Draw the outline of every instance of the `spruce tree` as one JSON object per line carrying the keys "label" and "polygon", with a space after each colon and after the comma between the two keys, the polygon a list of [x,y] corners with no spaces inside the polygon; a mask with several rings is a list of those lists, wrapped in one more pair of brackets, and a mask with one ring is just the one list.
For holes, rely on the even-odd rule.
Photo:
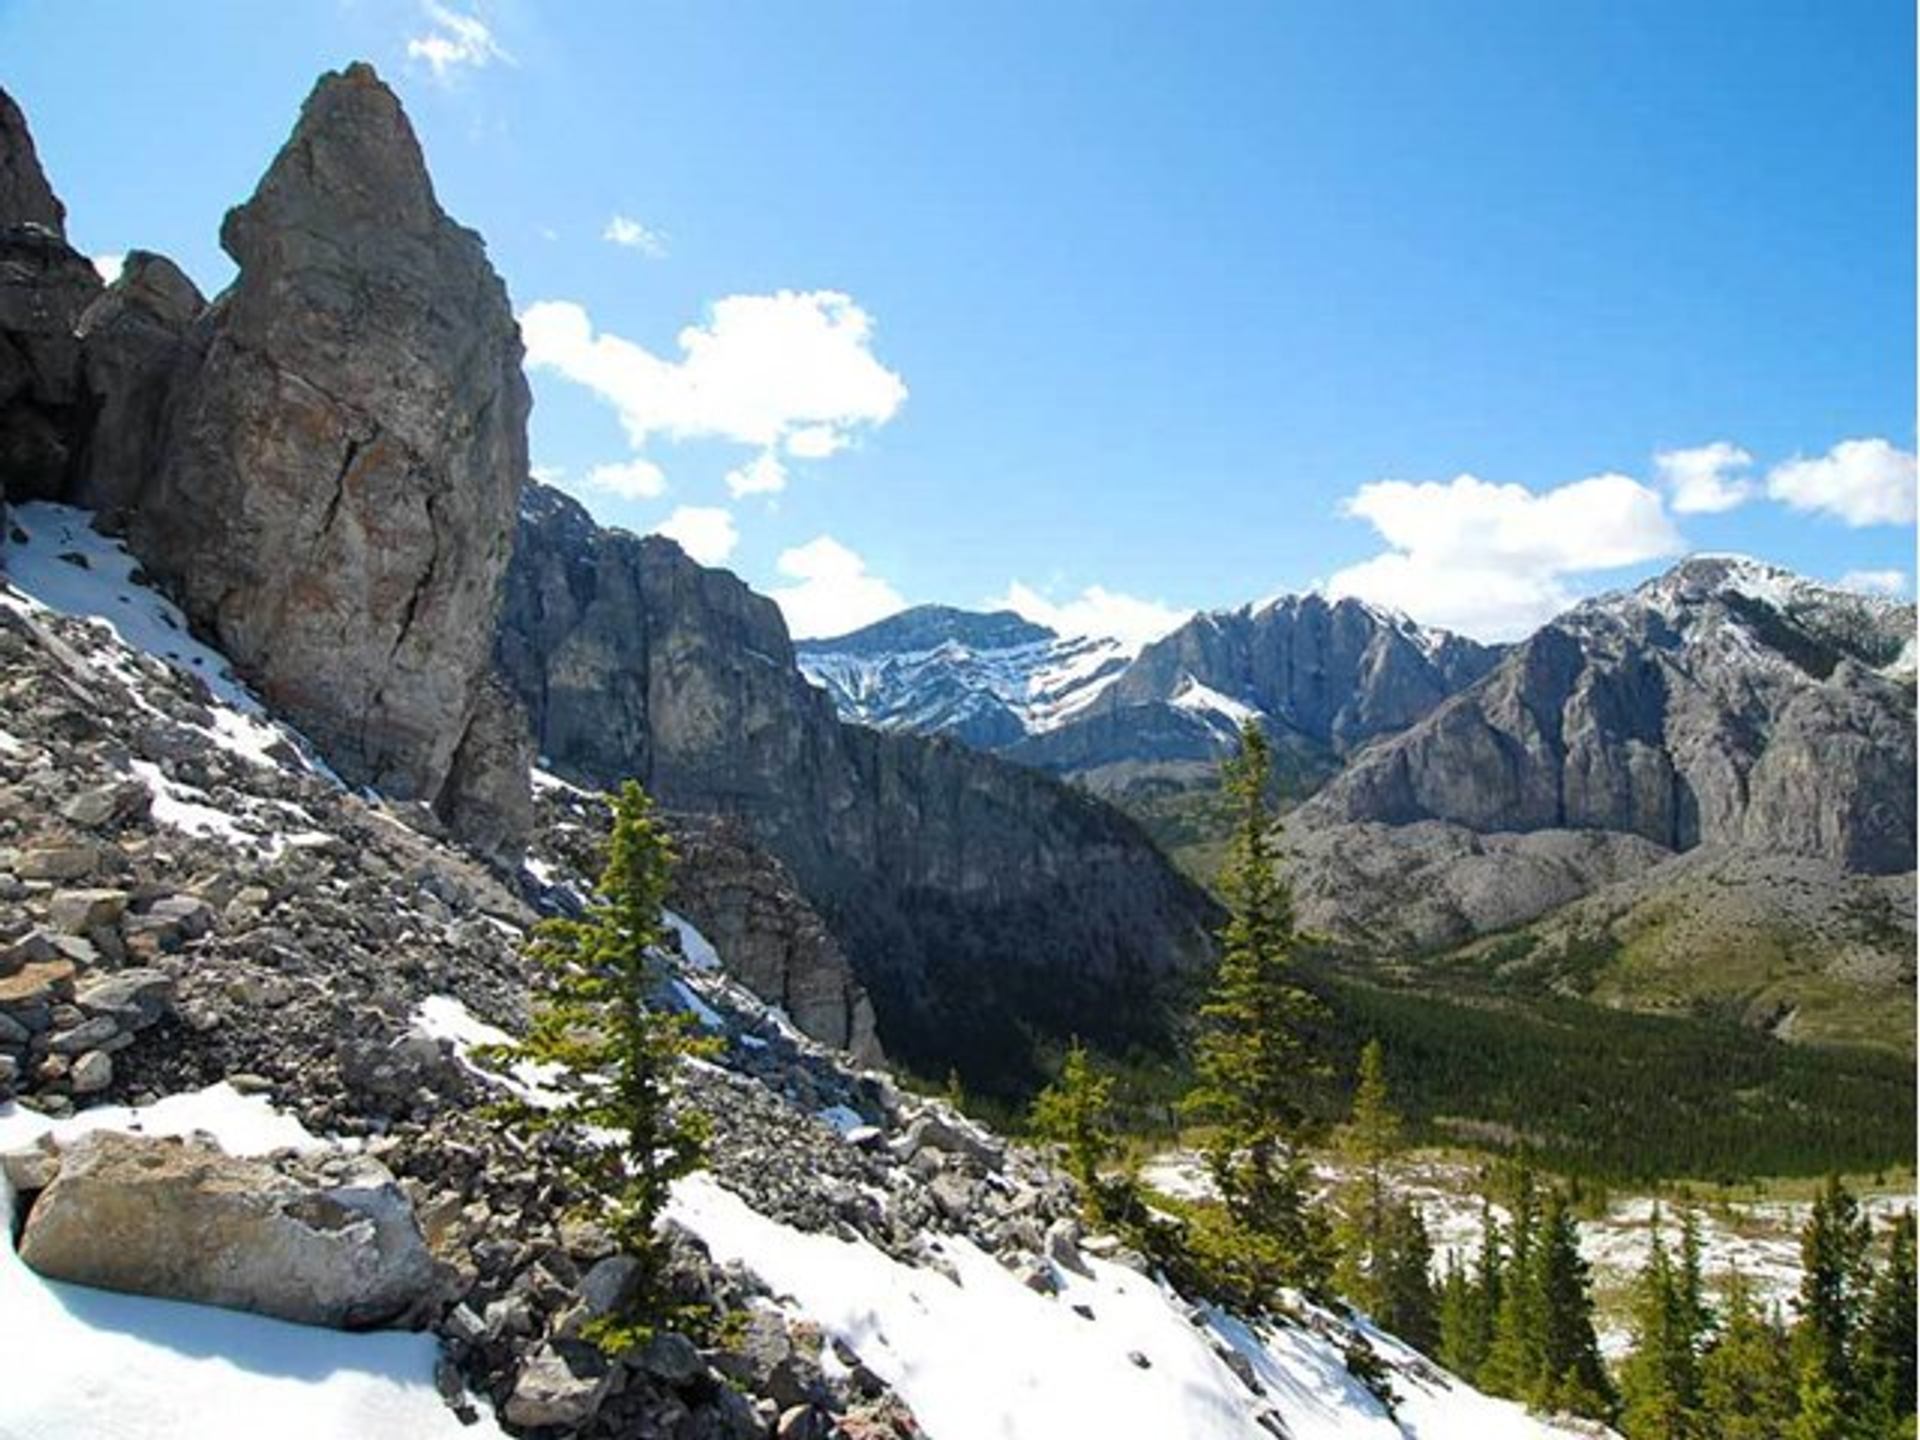
{"label": "spruce tree", "polygon": [[1099,1170],[1116,1149],[1112,1111],[1113,1079],[1097,1073],[1084,1046],[1076,1038],[1069,1048],[1058,1077],[1033,1102],[1030,1119],[1035,1134],[1065,1148],[1069,1169],[1082,1188],[1083,1198],[1091,1213],[1099,1210]]}
{"label": "spruce tree", "polygon": [[1811,1436],[1829,1427],[1828,1412],[1840,1414],[1839,1430],[1849,1429],[1858,1396],[1854,1372],[1855,1350],[1867,1293],[1870,1228],[1853,1197],[1835,1175],[1829,1177],[1812,1208],[1801,1234],[1801,1279],[1793,1346],[1801,1394],[1801,1429]]}
{"label": "spruce tree", "polygon": [[1435,1358],[1445,1367],[1469,1382],[1473,1381],[1485,1354],[1481,1323],[1484,1295],[1474,1278],[1470,1276],[1457,1253],[1450,1253],[1447,1258],[1438,1304],[1438,1346]]}
{"label": "spruce tree", "polygon": [[1222,788],[1235,825],[1221,883],[1230,916],[1221,934],[1222,956],[1210,994],[1201,1007],[1194,1061],[1197,1084],[1184,1103],[1187,1114],[1215,1126],[1206,1149],[1208,1166],[1230,1222],[1245,1238],[1243,1264],[1252,1267],[1255,1287],[1291,1283],[1313,1293],[1323,1290],[1331,1269],[1326,1221],[1309,1202],[1309,1178],[1301,1148],[1309,1089],[1324,1071],[1310,1053],[1304,1029],[1319,1007],[1290,977],[1296,940],[1290,895],[1277,870],[1266,794],[1271,770],[1270,747],[1260,727],[1249,721],[1242,729],[1238,753],[1222,767]]}
{"label": "spruce tree", "polygon": [[[653,1004],[659,981],[655,949],[663,937],[662,913],[673,857],[668,840],[652,819],[650,801],[637,783],[628,780],[614,799],[612,831],[596,897],[578,919],[547,919],[536,928],[528,953],[541,973],[531,1027],[522,1042],[500,1048],[501,1058],[559,1066],[564,1098],[549,1109],[520,1108],[519,1117],[532,1128],[558,1132],[569,1154],[572,1179],[584,1193],[584,1213],[607,1230],[620,1249],[640,1263],[631,1299],[626,1308],[597,1322],[589,1337],[616,1351],[645,1337],[659,1313],[663,1253],[654,1230],[674,1180],[700,1164],[706,1131],[700,1117],[671,1107],[673,1082],[682,1058],[711,1048],[690,1030],[688,1017]],[[612,1132],[616,1140],[605,1144],[594,1132]]]}
{"label": "spruce tree", "polygon": [[1386,1262],[1381,1279],[1382,1295],[1377,1317],[1384,1328],[1423,1354],[1436,1354],[1440,1339],[1437,1301],[1431,1279],[1432,1244],[1419,1208],[1403,1197],[1389,1204],[1384,1227],[1382,1250]]}
{"label": "spruce tree", "polygon": [[1506,1231],[1507,1250],[1500,1291],[1495,1299],[1487,1354],[1478,1373],[1483,1386],[1494,1393],[1522,1399],[1529,1399],[1544,1365],[1538,1348],[1543,1328],[1534,1252],[1539,1220],[1538,1200],[1532,1171],[1523,1159],[1510,1178],[1509,1221]]}
{"label": "spruce tree", "polygon": [[1702,1357],[1700,1385],[1701,1401],[1700,1434],[1713,1440],[1779,1440],[1790,1421],[1794,1405],[1793,1382],[1786,1336],[1761,1313],[1747,1277],[1738,1270],[1729,1273],[1724,1289],[1724,1323]]}
{"label": "spruce tree", "polygon": [[1338,1257],[1335,1286],[1349,1301],[1383,1323],[1389,1273],[1394,1265],[1388,1234],[1390,1199],[1385,1164],[1401,1143],[1401,1119],[1392,1106],[1385,1077],[1383,1049],[1377,1039],[1368,1041],[1361,1054],[1358,1082],[1350,1120],[1340,1133],[1341,1150],[1355,1172],[1342,1190],[1336,1242]]}
{"label": "spruce tree", "polygon": [[1694,1329],[1699,1311],[1697,1229],[1689,1261],[1684,1237],[1682,1259],[1677,1265],[1666,1248],[1657,1207],[1652,1218],[1648,1258],[1636,1281],[1632,1309],[1632,1347],[1620,1375],[1621,1428],[1629,1440],[1690,1440],[1699,1433],[1697,1358],[1694,1349]]}
{"label": "spruce tree", "polygon": [[1916,1321],[1915,1214],[1910,1208],[1897,1216],[1888,1230],[1886,1262],[1876,1273],[1866,1307],[1858,1349],[1858,1381],[1863,1417],[1868,1432],[1876,1437],[1912,1437],[1915,1433],[1916,1397]]}
{"label": "spruce tree", "polygon": [[1592,1319],[1593,1309],[1589,1266],[1579,1252],[1577,1227],[1568,1198],[1557,1187],[1549,1195],[1533,1254],[1540,1331],[1537,1348],[1540,1365],[1530,1398],[1540,1405],[1605,1419],[1613,1410],[1612,1388],[1601,1358]]}

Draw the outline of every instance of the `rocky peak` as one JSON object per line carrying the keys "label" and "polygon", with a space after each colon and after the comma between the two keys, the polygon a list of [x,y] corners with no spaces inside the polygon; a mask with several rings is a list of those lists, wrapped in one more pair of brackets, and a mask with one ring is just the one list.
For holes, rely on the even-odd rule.
{"label": "rocky peak", "polygon": [[135,505],[129,538],[144,564],[176,593],[195,626],[210,635],[267,701],[307,732],[344,778],[431,804],[449,822],[472,818],[478,840],[510,848],[517,760],[506,752],[517,728],[486,681],[495,613],[525,471],[528,391],[520,368],[522,348],[506,292],[479,239],[439,210],[418,144],[397,99],[366,65],[322,77],[252,198],[229,214],[221,238],[241,270],[234,284],[195,323],[168,392],[154,477]]}
{"label": "rocky peak", "polygon": [[23,112],[4,88],[0,88],[0,227],[27,224],[39,226],[64,242],[65,208],[54,193],[42,169]]}
{"label": "rocky peak", "polygon": [[951,643],[971,650],[1004,650],[1047,643],[1058,638],[1055,632],[1010,610],[981,613],[940,605],[916,606],[839,637],[799,640],[795,646],[800,653],[821,652],[862,655],[929,651]]}

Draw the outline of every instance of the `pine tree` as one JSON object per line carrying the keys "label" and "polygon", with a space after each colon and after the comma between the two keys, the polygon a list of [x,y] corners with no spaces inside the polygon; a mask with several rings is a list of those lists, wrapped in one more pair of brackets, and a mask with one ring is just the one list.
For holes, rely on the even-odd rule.
{"label": "pine tree", "polygon": [[1866,1308],[1858,1349],[1858,1379],[1862,1411],[1869,1432],[1876,1437],[1912,1437],[1915,1433],[1916,1397],[1916,1327],[1915,1214],[1910,1208],[1897,1216],[1888,1230],[1886,1262],[1875,1276]]}
{"label": "pine tree", "polygon": [[1699,1292],[1697,1227],[1690,1224],[1683,1234],[1682,1258],[1677,1265],[1665,1247],[1657,1207],[1652,1218],[1648,1259],[1636,1281],[1632,1313],[1633,1346],[1620,1376],[1621,1428],[1630,1440],[1690,1440],[1700,1433],[1698,1361],[1693,1343],[1703,1300]]}
{"label": "pine tree", "polygon": [[1540,1405],[1606,1419],[1613,1409],[1612,1387],[1601,1359],[1592,1319],[1593,1310],[1589,1267],[1578,1249],[1578,1230],[1568,1198],[1557,1188],[1549,1194],[1533,1256],[1540,1332],[1537,1348],[1540,1366],[1530,1398]]}
{"label": "pine tree", "polygon": [[1110,1158],[1115,1148],[1112,1108],[1113,1079],[1096,1072],[1084,1046],[1076,1038],[1069,1048],[1058,1077],[1033,1101],[1030,1124],[1037,1135],[1066,1149],[1069,1169],[1080,1185],[1088,1207],[1097,1211],[1100,1167]]}
{"label": "pine tree", "polygon": [[1539,1213],[1534,1177],[1524,1159],[1510,1177],[1509,1222],[1506,1231],[1507,1252],[1500,1291],[1495,1298],[1487,1353],[1478,1374],[1483,1386],[1494,1393],[1522,1399],[1529,1398],[1544,1367],[1538,1346],[1543,1329],[1534,1253]]}
{"label": "pine tree", "polygon": [[1761,1314],[1746,1276],[1737,1270],[1729,1274],[1724,1291],[1724,1325],[1701,1359],[1701,1434],[1717,1440],[1777,1440],[1784,1434],[1794,1407],[1793,1385],[1786,1336]]}
{"label": "pine tree", "polygon": [[1403,1197],[1388,1206],[1382,1248],[1385,1259],[1380,1307],[1375,1315],[1385,1329],[1424,1354],[1435,1354],[1440,1340],[1437,1302],[1431,1278],[1432,1260],[1431,1240],[1418,1207]]}
{"label": "pine tree", "polygon": [[1339,1256],[1334,1285],[1348,1300],[1383,1324],[1389,1273],[1394,1263],[1388,1244],[1390,1198],[1385,1165],[1401,1142],[1401,1119],[1391,1104],[1385,1073],[1383,1048],[1373,1039],[1362,1050],[1357,1088],[1350,1120],[1340,1134],[1341,1148],[1356,1173],[1343,1189],[1335,1243]]}
{"label": "pine tree", "polygon": [[1840,1431],[1849,1428],[1858,1397],[1854,1373],[1855,1347],[1867,1293],[1870,1226],[1860,1215],[1857,1202],[1836,1176],[1830,1176],[1813,1206],[1801,1236],[1802,1274],[1794,1336],[1796,1367],[1800,1382],[1802,1430],[1812,1436],[1826,1426],[1829,1409],[1840,1415]]}
{"label": "pine tree", "polygon": [[1328,1227],[1310,1203],[1307,1172],[1300,1148],[1310,1085],[1324,1072],[1312,1057],[1303,1034],[1307,1020],[1319,1013],[1316,1002],[1289,979],[1295,940],[1291,897],[1276,868],[1266,794],[1272,764],[1268,742],[1256,723],[1242,728],[1239,751],[1222,768],[1222,788],[1236,825],[1221,882],[1230,917],[1221,934],[1222,956],[1211,992],[1201,1007],[1194,1062],[1197,1084],[1185,1101],[1185,1112],[1216,1127],[1207,1147],[1207,1163],[1229,1219],[1247,1237],[1245,1264],[1258,1264],[1258,1278],[1319,1292],[1330,1272]]}
{"label": "pine tree", "polygon": [[[628,780],[616,797],[608,852],[595,900],[578,919],[552,919],[538,926],[528,952],[543,977],[525,1040],[496,1052],[506,1060],[559,1065],[566,1097],[550,1110],[521,1109],[520,1118],[531,1127],[560,1133],[569,1152],[573,1180],[586,1192],[591,1216],[640,1267],[630,1304],[597,1324],[589,1337],[618,1350],[644,1337],[658,1310],[663,1253],[653,1229],[675,1179],[699,1165],[706,1133],[699,1116],[672,1109],[672,1084],[682,1058],[711,1048],[688,1029],[688,1017],[651,1004],[658,982],[655,948],[663,937],[662,912],[673,857],[669,842],[652,820],[650,801],[637,783]],[[589,1131],[611,1131],[618,1143],[603,1144],[589,1138]]]}

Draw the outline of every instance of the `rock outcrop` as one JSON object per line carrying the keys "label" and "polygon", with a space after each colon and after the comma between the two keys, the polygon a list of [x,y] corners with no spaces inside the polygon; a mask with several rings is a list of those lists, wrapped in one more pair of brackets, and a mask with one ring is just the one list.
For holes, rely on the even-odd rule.
{"label": "rock outcrop", "polygon": [[780,1006],[806,1035],[849,1053],[859,1062],[876,1063],[881,1059],[872,1006],[839,945],[824,922],[798,892],[784,867],[754,844],[739,822],[701,817],[678,817],[671,823],[676,860],[669,903],[699,929],[726,959],[727,973],[768,1002]]}
{"label": "rock outcrop", "polygon": [[24,116],[10,96],[0,89],[0,521],[8,499],[61,499],[75,469],[89,417],[81,378],[81,347],[74,330],[82,312],[101,290],[100,278],[89,260],[71,248],[64,237],[64,212],[41,168]]}
{"label": "rock outcrop", "polygon": [[483,702],[493,627],[526,461],[527,392],[513,312],[480,240],[440,210],[416,140],[397,100],[364,63],[323,77],[253,197],[227,215],[221,239],[240,276],[193,325],[165,407],[163,446],[128,528],[133,549],[273,708],[301,727],[346,780],[431,804],[446,819],[477,815],[483,831],[496,832],[513,807],[460,789],[491,766],[462,761],[497,749],[501,725]]}
{"label": "rock outcrop", "polygon": [[29,1266],[49,1277],[101,1288],[251,1311],[299,1323],[340,1328],[366,1328],[394,1321],[430,1293],[436,1271],[407,1200],[385,1168],[363,1156],[342,1156],[304,1174],[297,1161],[276,1165],[230,1157],[214,1146],[102,1132],[82,1136],[61,1154],[57,1174],[29,1211],[19,1250]]}
{"label": "rock outcrop", "polygon": [[500,638],[500,663],[532,717],[540,753],[556,772],[600,785],[636,776],[667,809],[731,816],[787,867],[847,952],[874,1005],[887,1053],[923,1066],[959,1063],[981,1075],[1017,1075],[1030,1060],[1024,1029],[1117,1042],[1164,1040],[1167,993],[1207,958],[1213,910],[1202,894],[1172,870],[1135,825],[1097,800],[1029,771],[944,741],[840,725],[826,696],[801,677],[778,608],[728,573],[697,566],[670,541],[602,530],[558,491],[528,487]]}
{"label": "rock outcrop", "polygon": [[186,353],[187,332],[207,305],[197,287],[169,258],[136,249],[126,255],[119,276],[81,314],[76,327],[83,354],[83,384],[92,415],[78,469],[69,488],[69,502],[94,511],[102,529],[123,530],[129,510],[151,478],[161,448],[163,415],[174,375]]}

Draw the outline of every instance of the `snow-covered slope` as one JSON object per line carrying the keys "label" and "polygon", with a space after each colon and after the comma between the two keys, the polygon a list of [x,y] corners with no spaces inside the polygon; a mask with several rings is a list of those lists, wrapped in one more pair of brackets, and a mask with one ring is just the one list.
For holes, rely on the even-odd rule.
{"label": "snow-covered slope", "polygon": [[796,658],[805,675],[830,693],[842,718],[880,728],[947,734],[978,748],[998,748],[1028,735],[1053,729],[1093,700],[1123,669],[1132,652],[1119,640],[1094,637],[1065,637],[1010,612],[977,613],[940,606],[920,606],[841,637],[796,641]]}

